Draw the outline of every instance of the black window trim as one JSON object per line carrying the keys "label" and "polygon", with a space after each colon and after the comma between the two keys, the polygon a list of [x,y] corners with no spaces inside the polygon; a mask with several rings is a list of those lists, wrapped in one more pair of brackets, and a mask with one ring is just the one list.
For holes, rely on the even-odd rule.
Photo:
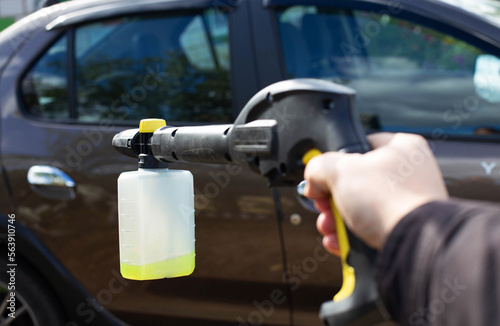
{"label": "black window trim", "polygon": [[66,70],[68,89],[68,99],[69,119],[78,121],[77,100],[77,92],[76,69],[75,46],[75,28],[72,28],[67,31],[67,55],[66,59],[67,65]]}
{"label": "black window trim", "polygon": [[175,1],[161,0],[127,0],[121,2],[108,4],[105,1],[101,4],[95,5],[91,7],[84,7],[56,18],[50,22],[44,27],[47,31],[71,27],[98,21],[134,15],[141,15],[150,13],[183,11],[196,10],[201,10],[214,7],[218,4],[217,8],[221,10],[230,10],[236,9],[223,1],[215,2],[212,0],[179,0]]}

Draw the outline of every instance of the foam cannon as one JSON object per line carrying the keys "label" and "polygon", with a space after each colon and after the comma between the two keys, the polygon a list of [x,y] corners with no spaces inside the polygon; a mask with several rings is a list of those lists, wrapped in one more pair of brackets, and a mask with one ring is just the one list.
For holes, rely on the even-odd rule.
{"label": "foam cannon", "polygon": [[[366,153],[370,147],[353,106],[355,93],[352,89],[326,81],[310,79],[296,79],[276,83],[260,91],[245,106],[233,124],[178,127],[166,126],[141,131],[137,129],[125,130],[114,137],[113,146],[123,154],[140,159],[139,167],[157,169],[161,164],[181,162],[188,163],[232,164],[244,165],[267,179],[270,187],[296,186],[302,181],[305,166],[312,157],[322,152],[333,151],[352,153]],[[334,212],[340,246],[343,277],[343,285],[332,301],[324,302],[319,313],[326,325],[371,325],[385,320],[387,316],[379,299],[374,278],[374,263],[376,252],[352,234],[345,226],[339,214]]]}

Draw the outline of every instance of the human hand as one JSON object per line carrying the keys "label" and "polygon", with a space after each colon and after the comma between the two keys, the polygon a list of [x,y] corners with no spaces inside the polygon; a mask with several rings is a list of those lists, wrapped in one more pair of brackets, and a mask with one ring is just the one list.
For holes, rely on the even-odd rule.
{"label": "human hand", "polygon": [[363,241],[378,250],[382,249],[387,237],[398,222],[408,213],[427,202],[448,199],[448,194],[435,158],[424,138],[418,135],[398,133],[379,133],[367,136],[373,150],[364,154],[349,154],[334,152],[326,153],[314,158],[307,164],[304,175],[307,184],[304,190],[305,196],[315,200],[316,206],[321,213],[317,221],[318,230],[324,236],[323,243],[327,250],[338,255],[338,245],[330,201],[332,194],[335,205],[343,217],[348,228]]}

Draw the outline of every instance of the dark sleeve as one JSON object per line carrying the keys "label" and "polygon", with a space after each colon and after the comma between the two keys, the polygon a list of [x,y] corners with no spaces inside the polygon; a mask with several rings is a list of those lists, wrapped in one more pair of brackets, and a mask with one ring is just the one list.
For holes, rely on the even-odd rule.
{"label": "dark sleeve", "polygon": [[431,202],[416,209],[400,221],[388,238],[379,259],[377,269],[377,280],[381,296],[393,318],[404,325],[475,325],[500,325],[500,206],[488,203],[452,200],[444,202]]}

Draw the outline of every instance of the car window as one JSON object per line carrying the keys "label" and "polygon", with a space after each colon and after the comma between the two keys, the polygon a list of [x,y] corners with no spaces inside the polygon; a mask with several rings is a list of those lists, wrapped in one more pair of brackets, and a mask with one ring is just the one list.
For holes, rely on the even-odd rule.
{"label": "car window", "polygon": [[285,65],[288,78],[305,77],[322,78],[353,87],[357,92],[357,107],[367,129],[424,133],[443,132],[460,135],[500,134],[500,59],[456,37],[419,24],[387,15],[357,10],[324,8],[313,6],[294,6],[278,11],[278,18]]}
{"label": "car window", "polygon": [[[69,117],[67,112],[73,112],[71,117],[81,122],[95,123],[105,119],[120,121],[130,120],[134,121],[150,117],[163,118],[170,122],[200,122],[223,123],[232,121],[232,112],[230,86],[228,27],[226,15],[213,9],[197,14],[159,14],[143,16],[126,17],[92,23],[74,28],[74,58],[71,63],[74,78],[69,85],[74,87],[75,98],[68,100],[62,97],[58,98],[59,103],[66,103],[65,116],[56,116],[45,113],[36,114],[27,88],[23,86],[24,102],[30,113],[48,119]],[[44,73],[44,67],[40,64],[47,61],[53,51],[52,46],[32,68],[23,81],[23,85],[34,79],[31,75],[39,76]],[[40,78],[41,88],[50,86]],[[40,95],[35,94],[35,99],[41,100]]]}
{"label": "car window", "polygon": [[51,46],[46,52],[35,64],[22,80],[22,91],[25,104],[31,114],[37,117],[53,119],[64,119],[69,118],[69,112],[67,92],[68,83],[66,62],[67,54],[67,37],[64,36]]}

